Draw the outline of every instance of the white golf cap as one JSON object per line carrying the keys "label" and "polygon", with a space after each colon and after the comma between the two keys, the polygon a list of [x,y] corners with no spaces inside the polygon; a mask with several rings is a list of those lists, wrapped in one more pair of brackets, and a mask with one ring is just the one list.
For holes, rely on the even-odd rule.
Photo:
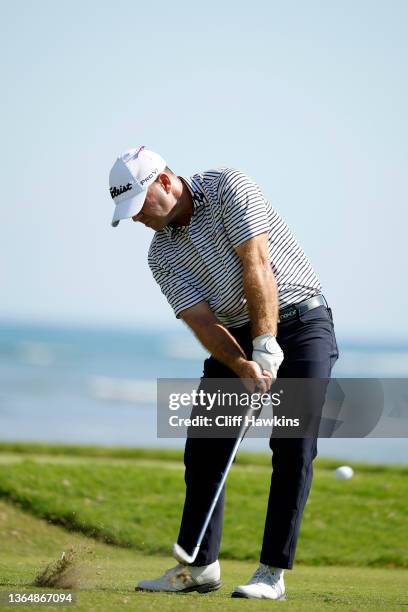
{"label": "white golf cap", "polygon": [[115,204],[115,209],[112,221],[112,226],[116,227],[121,219],[127,219],[132,217],[138,213],[143,205],[148,187],[155,181],[157,177],[166,167],[166,162],[161,156],[147,149],[143,146],[128,150],[119,156],[112,168],[109,176],[110,192],[112,198]]}

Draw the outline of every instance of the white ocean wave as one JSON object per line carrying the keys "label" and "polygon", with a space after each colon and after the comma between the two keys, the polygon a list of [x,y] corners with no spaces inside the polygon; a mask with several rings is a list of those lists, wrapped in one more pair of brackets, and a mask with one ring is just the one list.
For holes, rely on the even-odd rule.
{"label": "white ocean wave", "polygon": [[128,379],[122,379],[97,376],[91,378],[89,382],[90,395],[96,399],[112,401],[120,401],[146,405],[147,404],[155,404],[157,396],[157,385],[156,380]]}
{"label": "white ocean wave", "polygon": [[21,341],[17,347],[17,351],[21,359],[28,364],[38,366],[50,366],[55,360],[55,356],[48,343],[28,341]]}

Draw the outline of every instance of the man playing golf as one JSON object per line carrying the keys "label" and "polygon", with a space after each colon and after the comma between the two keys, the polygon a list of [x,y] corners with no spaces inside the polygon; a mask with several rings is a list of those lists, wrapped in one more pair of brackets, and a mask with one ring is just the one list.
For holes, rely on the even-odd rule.
{"label": "man playing golf", "polygon": [[[211,355],[204,363],[203,380],[213,378],[240,378],[249,390],[268,391],[276,378],[308,378],[327,379],[338,356],[331,311],[323,295],[320,283],[303,251],[284,222],[252,180],[239,171],[229,168],[212,169],[187,178],[175,176],[161,156],[142,147],[127,151],[118,158],[110,172],[110,192],[115,204],[112,226],[117,226],[120,220],[133,218],[155,231],[148,258],[151,271],[177,317],[184,321]],[[285,594],[284,569],[292,569],[302,515],[312,482],[312,463],[317,454],[317,440],[316,436],[300,438],[270,438],[273,470],[259,567],[247,583],[236,587],[231,596],[262,599],[283,599]],[[177,544],[191,555],[228,460],[234,440],[188,437],[184,454],[186,495]],[[137,588],[148,591],[181,592],[191,591],[208,592],[220,587],[220,566],[218,560],[223,518],[224,493],[223,489],[210,520],[195,560],[189,566],[176,565],[159,578],[140,582]]]}

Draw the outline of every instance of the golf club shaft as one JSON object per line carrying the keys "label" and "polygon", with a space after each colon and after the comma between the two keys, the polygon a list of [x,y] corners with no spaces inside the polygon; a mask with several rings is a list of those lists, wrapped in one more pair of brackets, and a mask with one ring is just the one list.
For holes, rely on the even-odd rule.
{"label": "golf club shaft", "polygon": [[246,432],[243,432],[236,440],[222,477],[210,507],[207,514],[196,544],[196,549],[199,549],[207,528],[220,495],[227,478],[229,471],[237,453],[239,446],[241,443]]}
{"label": "golf club shaft", "polygon": [[[221,480],[218,486],[210,507],[208,511],[201,530],[198,537],[196,545],[194,549],[193,556],[195,558],[197,554],[209,523],[218,500],[227,478],[230,469],[237,453],[239,447],[249,427],[250,426],[245,426],[246,419],[253,410],[252,405],[249,411],[244,415],[238,436],[235,442],[226,466]],[[257,386],[255,392],[260,388]]]}

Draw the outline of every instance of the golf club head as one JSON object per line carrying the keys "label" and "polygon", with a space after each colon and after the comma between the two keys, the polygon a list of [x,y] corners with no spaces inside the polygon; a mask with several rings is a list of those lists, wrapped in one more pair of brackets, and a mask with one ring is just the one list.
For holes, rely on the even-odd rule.
{"label": "golf club head", "polygon": [[193,555],[188,555],[184,549],[176,542],[173,546],[173,555],[181,564],[186,565],[193,563],[197,556],[199,549],[197,545],[192,554]]}

